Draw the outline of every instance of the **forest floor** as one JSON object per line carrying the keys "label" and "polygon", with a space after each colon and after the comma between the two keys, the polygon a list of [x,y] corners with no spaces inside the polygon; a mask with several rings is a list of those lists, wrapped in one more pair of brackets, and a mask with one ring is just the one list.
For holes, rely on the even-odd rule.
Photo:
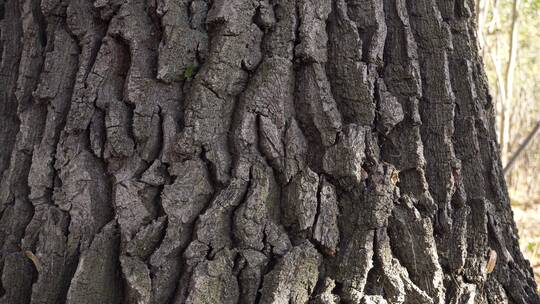
{"label": "forest floor", "polygon": [[540,292],[540,202],[524,204],[521,204],[513,202],[513,207],[514,217],[519,230],[520,244],[521,249],[525,256],[530,262],[534,272],[536,281]]}

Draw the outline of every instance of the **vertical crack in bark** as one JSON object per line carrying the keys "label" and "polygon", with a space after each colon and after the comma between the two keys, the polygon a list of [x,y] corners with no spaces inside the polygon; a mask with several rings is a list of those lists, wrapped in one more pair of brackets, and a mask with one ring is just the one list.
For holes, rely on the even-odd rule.
{"label": "vertical crack in bark", "polygon": [[[471,206],[473,217],[487,219],[484,213],[491,207],[489,201],[485,199],[486,195],[485,179],[480,174],[485,171],[483,161],[478,161],[476,157],[480,151],[481,140],[476,127],[476,115],[477,91],[472,73],[472,59],[470,55],[471,47],[464,44],[468,42],[467,23],[465,16],[459,17],[454,7],[441,6],[441,12],[451,27],[454,49],[450,56],[451,64],[450,72],[453,87],[456,93],[456,114],[454,118],[455,132],[453,139],[456,150],[456,155],[461,161],[461,165],[454,170],[454,176],[460,184],[453,202],[454,206],[466,211],[469,206],[461,207],[466,203]],[[459,273],[459,268],[467,265],[465,275],[468,279],[477,284],[484,284],[484,265],[488,235],[486,221],[468,221],[474,232],[467,234],[469,250],[464,253],[466,260],[460,256],[458,261],[450,261],[454,272]],[[467,296],[463,291],[467,289],[467,285],[462,283],[453,285],[448,297],[457,299]],[[483,295],[474,288],[469,294],[480,302]]]}
{"label": "vertical crack in bark", "polygon": [[[59,255],[63,255],[66,249],[66,240],[68,216],[55,206],[53,196],[55,181],[58,177],[55,168],[57,147],[61,132],[64,128],[69,110],[79,61],[79,48],[76,42],[65,29],[65,25],[56,16],[51,14],[48,18],[52,27],[55,21],[59,23],[51,34],[49,34],[48,49],[38,87],[34,95],[40,102],[47,105],[47,114],[43,136],[40,143],[36,145],[33,154],[28,183],[31,190],[29,197],[34,207],[34,212],[32,220],[27,226],[22,244],[23,249],[33,251],[44,266],[42,270],[38,270],[38,277],[32,288],[32,303],[45,303],[59,301],[64,298],[67,291],[67,277],[69,272],[64,267]],[[65,63],[68,69],[55,69]],[[49,235],[53,230],[59,234]],[[63,266],[53,268],[55,264]]]}
{"label": "vertical crack in bark", "polygon": [[[380,1],[364,1],[360,4],[353,1],[340,0],[333,2],[332,13],[329,19],[328,28],[329,35],[328,60],[327,67],[332,85],[332,92],[345,123],[353,123],[361,125],[371,125],[375,119],[374,85],[377,76],[376,63],[370,60],[376,60],[380,54],[382,45],[377,45],[380,41],[382,33],[378,29],[374,32],[364,28],[364,24],[383,25],[380,20],[376,20],[372,10]],[[375,41],[363,41],[361,33],[372,36]],[[359,8],[356,13],[365,14],[367,18],[361,18],[355,15],[351,8]],[[364,46],[368,50],[368,54],[363,53]],[[365,62],[364,57],[370,61]],[[381,17],[379,12],[376,17]],[[354,20],[356,16],[359,20]]]}
{"label": "vertical crack in bark", "polygon": [[413,205],[411,199],[406,197],[402,197],[401,205],[395,207],[390,223],[388,231],[391,240],[392,248],[392,252],[407,269],[411,280],[432,299],[433,303],[444,303],[444,298],[443,273],[439,261],[432,223],[429,218],[423,217]]}
{"label": "vertical crack in bark", "polygon": [[200,59],[204,60],[207,56],[209,39],[206,29],[205,20],[208,9],[208,5],[207,1],[198,0],[188,1],[190,0],[174,1],[165,0],[158,1],[157,12],[160,17],[163,35],[159,48],[157,78],[165,82],[180,81],[194,76],[189,74],[196,73],[204,63],[198,60]]}
{"label": "vertical crack in bark", "polygon": [[[421,81],[416,42],[410,27],[409,18],[406,12],[405,1],[385,2],[385,9],[388,26],[388,31],[385,54],[384,81],[380,80],[379,89],[379,106],[380,116],[379,121],[384,121],[387,114],[384,110],[385,104],[391,102],[392,97],[396,97],[402,108],[404,116],[402,121],[389,131],[383,127],[382,131],[387,134],[381,136],[381,152],[384,160],[393,164],[399,171],[399,185],[402,195],[408,195],[414,197],[417,208],[424,214],[433,215],[437,208],[429,190],[425,172],[426,160],[424,156],[424,148],[420,133],[421,120],[419,106],[421,94]],[[383,89],[386,85],[388,92]],[[397,45],[401,47],[391,47]]]}
{"label": "vertical crack in bark", "polygon": [[[110,261],[104,261],[92,256],[92,249],[101,246],[99,239],[94,238],[113,217],[113,213],[110,201],[111,195],[111,182],[102,160],[93,153],[89,127],[95,108],[93,96],[96,84],[94,79],[88,80],[90,72],[94,67],[105,28],[90,3],[75,1],[67,5],[51,2],[41,7],[52,18],[65,17],[66,30],[78,44],[78,69],[73,78],[74,85],[68,114],[57,144],[55,152],[54,167],[56,173],[53,200],[60,210],[50,206],[46,219],[51,230],[61,233],[58,237],[50,240],[55,245],[52,249],[44,245],[49,241],[41,230],[38,245],[42,247],[43,255],[59,265],[50,268],[35,287],[32,297],[32,302],[43,303],[50,301],[62,301],[71,302],[78,301],[82,291],[79,284],[89,284],[94,291],[84,295],[88,301],[101,300],[114,302],[121,295],[105,291],[101,294],[102,284],[113,286],[119,281],[114,275],[117,263],[115,253],[109,253],[102,258]],[[94,263],[102,263],[107,279],[99,282],[81,283],[94,275]],[[112,250],[119,245],[113,242],[106,246]],[[64,258],[58,260],[59,255]]]}
{"label": "vertical crack in bark", "polygon": [[[449,26],[444,22],[437,5],[432,1],[408,2],[407,6],[411,20],[412,29],[418,44],[418,55],[422,81],[422,95],[420,105],[420,114],[422,118],[421,132],[426,162],[426,175],[431,193],[438,206],[434,219],[438,256],[441,260],[441,264],[446,269],[452,258],[450,254],[453,245],[448,242],[451,238],[453,227],[453,218],[452,199],[458,187],[459,180],[455,180],[453,172],[457,170],[459,163],[455,156],[454,147],[452,140],[454,132],[455,98],[450,79],[448,54],[453,48]],[[435,298],[437,302],[443,301],[444,286],[436,286],[439,291]]]}
{"label": "vertical crack in bark", "polygon": [[[171,153],[179,117],[178,101],[181,97],[179,83],[164,84],[155,79],[159,56],[157,45],[161,36],[159,27],[153,18],[156,8],[143,1],[134,1],[118,6],[100,6],[101,13],[111,20],[106,39],[107,45],[102,46],[101,61],[102,65],[94,74],[103,78],[103,85],[98,85],[96,103],[105,113],[106,138],[103,149],[103,156],[107,162],[109,174],[114,177],[113,202],[121,236],[119,259],[126,290],[126,297],[132,301],[155,301],[159,303],[168,301],[172,296],[179,273],[179,253],[174,244],[170,244],[170,230],[174,230],[177,223],[169,203],[178,201],[170,196],[169,187],[177,186],[178,167],[171,168]],[[123,64],[112,64],[109,60],[121,60]],[[118,66],[118,70],[111,70],[111,66]],[[164,213],[168,216],[156,218]],[[210,184],[202,184],[203,189]],[[193,168],[187,165],[184,169]],[[195,201],[202,199],[196,196]],[[173,179],[171,183],[169,173]]]}
{"label": "vertical crack in bark", "polygon": [[206,158],[210,161],[213,178],[221,185],[225,185],[229,182],[232,169],[232,160],[227,133],[230,129],[236,97],[244,90],[249,74],[242,67],[255,67],[261,59],[260,44],[262,33],[258,27],[251,22],[255,12],[255,6],[249,1],[242,0],[227,4],[222,1],[215,2],[208,12],[207,23],[210,30],[210,39],[207,59],[196,75],[186,98],[184,122],[184,128],[179,137],[179,147],[178,152],[186,158],[194,157],[204,150]]}
{"label": "vertical crack in bark", "polygon": [[[46,40],[45,32],[47,27],[40,10],[40,1],[28,1],[20,2],[15,8],[13,3],[8,4],[9,12],[16,18],[17,14],[12,10],[19,8],[21,26],[18,38],[21,42],[20,60],[17,65],[17,80],[14,94],[7,98],[13,98],[11,102],[4,98],[3,103],[9,112],[9,104],[16,105],[16,113],[21,126],[16,134],[14,145],[10,152],[9,167],[2,168],[0,195],[0,239],[2,253],[0,257],[0,267],[2,273],[1,288],[5,293],[0,297],[1,302],[17,302],[26,303],[30,300],[28,295],[21,295],[17,288],[30,290],[35,273],[20,251],[20,242],[24,235],[25,228],[30,221],[34,212],[33,207],[28,197],[30,190],[28,183],[28,176],[32,162],[33,146],[41,141],[46,113],[46,107],[38,102],[32,95],[38,84],[43,65]],[[7,282],[12,279],[18,283],[13,286]],[[9,58],[2,58],[2,63],[9,63]],[[25,272],[19,274],[17,269]],[[10,136],[15,136],[15,134],[4,134]],[[2,25],[10,25],[2,22]]]}
{"label": "vertical crack in bark", "polygon": [[16,137],[12,135],[18,132],[20,122],[17,113],[17,101],[15,95],[19,69],[19,64],[21,57],[23,45],[21,39],[23,33],[22,22],[20,14],[20,1],[11,0],[2,3],[2,17],[0,20],[0,89],[1,93],[0,97],[0,103],[2,106],[0,109],[0,138],[1,142],[0,149],[0,178],[9,166],[11,155],[15,145]]}

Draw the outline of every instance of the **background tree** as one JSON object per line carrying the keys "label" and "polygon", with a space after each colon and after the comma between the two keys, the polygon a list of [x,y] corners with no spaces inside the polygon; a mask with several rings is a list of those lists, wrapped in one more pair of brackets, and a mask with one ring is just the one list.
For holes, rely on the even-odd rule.
{"label": "background tree", "polygon": [[472,1],[418,0],[301,0],[295,1],[213,0],[125,0],[3,0],[1,12],[1,163],[2,177],[0,197],[1,303],[348,303],[540,303],[530,267],[520,252],[496,143],[493,108],[476,43]]}
{"label": "background tree", "polygon": [[[491,91],[496,109],[497,127],[501,149],[503,166],[507,163],[539,121],[540,113],[540,90],[538,85],[540,78],[540,62],[539,58],[540,48],[540,1],[536,0],[480,0],[479,5],[479,40],[481,48],[481,53],[485,60],[487,73],[490,79]],[[540,197],[540,184],[536,182],[535,176],[540,166],[540,156],[537,152],[540,148],[540,141],[534,138],[527,150],[518,160],[512,170],[506,175],[512,200],[517,203],[526,203],[526,201],[538,201]]]}

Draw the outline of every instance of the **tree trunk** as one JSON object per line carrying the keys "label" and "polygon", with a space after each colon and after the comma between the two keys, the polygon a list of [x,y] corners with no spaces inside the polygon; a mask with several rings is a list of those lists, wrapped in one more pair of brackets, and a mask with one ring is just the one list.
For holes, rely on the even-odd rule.
{"label": "tree trunk", "polygon": [[496,142],[493,108],[475,39],[473,0],[156,0],[1,0],[0,5],[1,68],[0,123],[0,212],[1,276],[0,303],[487,303],[540,303],[529,265],[520,252]]}

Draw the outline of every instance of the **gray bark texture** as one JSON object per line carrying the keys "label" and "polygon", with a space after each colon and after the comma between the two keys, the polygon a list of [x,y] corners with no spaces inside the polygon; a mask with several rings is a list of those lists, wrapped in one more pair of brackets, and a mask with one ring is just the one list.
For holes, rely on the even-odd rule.
{"label": "gray bark texture", "polygon": [[540,303],[530,266],[521,254],[501,166],[494,128],[493,105],[476,45],[473,0],[0,0],[0,304],[90,303],[189,304],[401,303],[405,304]]}

